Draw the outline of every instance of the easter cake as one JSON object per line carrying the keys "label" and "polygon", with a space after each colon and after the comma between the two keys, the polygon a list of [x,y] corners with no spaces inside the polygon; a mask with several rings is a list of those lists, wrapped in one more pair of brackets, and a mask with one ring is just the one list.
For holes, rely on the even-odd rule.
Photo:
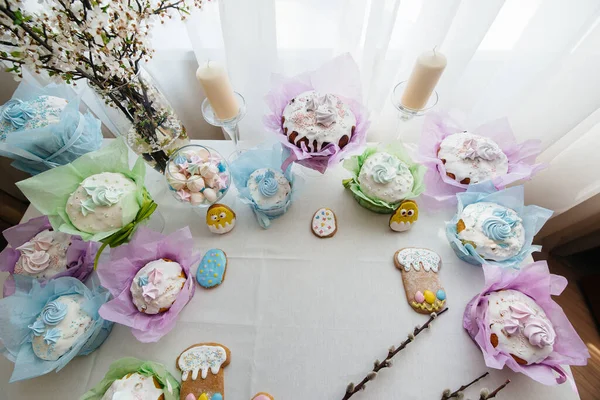
{"label": "easter cake", "polygon": [[89,176],[84,180],[69,198],[66,205],[66,212],[72,224],[82,232],[93,233],[107,232],[119,229],[133,221],[140,207],[134,195],[137,190],[135,182],[121,173],[105,172]]}
{"label": "easter cake", "polygon": [[444,165],[447,176],[463,184],[469,184],[481,182],[490,179],[507,174],[508,170],[508,159],[506,155],[496,143],[492,139],[470,133],[465,131],[453,134],[448,136],[442,140],[438,153],[438,157]]}
{"label": "easter cake", "polygon": [[289,181],[281,172],[268,168],[262,168],[254,171],[248,178],[247,185],[251,199],[255,202],[259,209],[264,211],[274,209],[279,209],[286,206],[291,194],[291,186]]}
{"label": "easter cake", "polygon": [[14,273],[20,275],[24,275],[39,279],[48,279],[67,270],[68,266],[67,259],[67,251],[71,243],[71,235],[64,233],[46,229],[36,235],[27,242],[16,248],[20,255],[15,265]]}
{"label": "easter cake", "polygon": [[369,156],[363,164],[358,176],[358,181],[361,191],[368,196],[373,198],[382,200],[388,203],[397,203],[406,198],[407,195],[412,192],[414,182],[414,178],[407,164],[395,156],[386,152],[378,152]]}
{"label": "easter cake", "polygon": [[35,321],[29,327],[32,334],[31,341],[34,354],[40,359],[53,361],[58,359],[71,350],[76,341],[92,326],[93,320],[84,309],[84,305],[86,301],[84,296],[76,294],[61,296],[47,303]]}
{"label": "easter cake", "polygon": [[457,235],[463,244],[470,244],[482,258],[495,261],[504,261],[519,254],[525,243],[525,232],[522,220],[515,211],[495,203],[487,202],[480,202],[467,205],[462,211],[456,226]]}
{"label": "easter cake", "polygon": [[510,355],[518,364],[527,365],[539,363],[546,359],[552,352],[555,343],[556,335],[553,325],[541,307],[532,299],[526,295],[516,290],[502,290],[485,295],[488,302],[485,324],[490,327],[490,342],[497,351]]}
{"label": "easter cake", "polygon": [[165,258],[153,261],[147,264],[137,272],[131,284],[130,289],[132,297],[132,301],[139,311],[146,314],[157,314],[167,311],[172,306],[183,287],[186,280],[186,276],[180,264]]}
{"label": "easter cake", "polygon": [[282,121],[283,130],[289,142],[300,148],[304,147],[306,151],[313,153],[320,152],[330,144],[336,144],[339,148],[343,148],[349,143],[356,128],[356,118],[348,105],[344,103],[335,94],[321,94],[315,91],[306,91],[293,98],[286,106],[283,112]]}
{"label": "easter cake", "polygon": [[154,376],[146,376],[136,372],[134,373],[129,373],[120,379],[115,380],[104,394],[101,400],[117,400],[121,399],[142,400],[164,400],[165,396],[161,385]]}

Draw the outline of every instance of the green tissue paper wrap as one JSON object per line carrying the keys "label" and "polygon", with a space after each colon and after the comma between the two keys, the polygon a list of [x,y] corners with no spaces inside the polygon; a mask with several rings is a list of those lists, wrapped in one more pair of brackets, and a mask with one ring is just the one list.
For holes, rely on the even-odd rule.
{"label": "green tissue paper wrap", "polygon": [[358,179],[361,168],[369,156],[379,152],[386,152],[396,157],[405,163],[408,167],[414,179],[414,184],[411,192],[405,196],[404,200],[416,198],[424,191],[425,187],[424,183],[425,167],[413,161],[402,144],[398,142],[394,142],[386,145],[381,145],[377,147],[369,147],[360,155],[351,157],[343,162],[343,166],[354,175],[352,178],[342,181],[343,185],[351,191],[354,197],[361,206],[374,212],[384,214],[391,214],[397,209],[401,201],[396,203],[389,203],[382,200],[368,196],[361,190]]}
{"label": "green tissue paper wrap", "polygon": [[[17,183],[17,185],[34,206],[43,214],[47,215],[53,228],[59,231],[79,236],[86,241],[96,241],[104,243],[98,254],[108,245],[115,247],[128,241],[135,231],[136,226],[145,219],[149,218],[156,208],[155,204],[144,186],[145,172],[145,162],[139,157],[131,171],[129,168],[128,149],[123,140],[120,138],[113,141],[107,146],[95,152],[87,153],[69,164],[46,171],[33,177]],[[87,177],[106,172],[121,173],[134,181],[137,187],[136,191],[121,198],[124,220],[129,220],[134,216],[133,221],[123,227],[108,231],[94,234],[81,231],[72,224],[66,212],[66,205],[70,196]]]}
{"label": "green tissue paper wrap", "polygon": [[103,380],[99,382],[96,386],[81,396],[80,400],[100,400],[115,380],[121,379],[126,375],[130,373],[139,373],[145,376],[154,376],[163,388],[165,400],[179,400],[180,385],[178,381],[170,374],[162,364],[150,361],[145,361],[130,357],[117,360],[111,364],[108,371]]}

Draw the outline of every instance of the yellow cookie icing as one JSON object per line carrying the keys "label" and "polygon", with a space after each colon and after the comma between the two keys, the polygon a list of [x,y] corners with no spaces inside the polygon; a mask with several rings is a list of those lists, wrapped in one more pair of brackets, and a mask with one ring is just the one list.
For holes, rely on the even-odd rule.
{"label": "yellow cookie icing", "polygon": [[435,300],[432,304],[411,302],[411,306],[414,308],[419,309],[423,309],[429,311],[437,311],[443,308],[444,304],[445,304],[445,300],[439,301],[441,300],[436,299]]}

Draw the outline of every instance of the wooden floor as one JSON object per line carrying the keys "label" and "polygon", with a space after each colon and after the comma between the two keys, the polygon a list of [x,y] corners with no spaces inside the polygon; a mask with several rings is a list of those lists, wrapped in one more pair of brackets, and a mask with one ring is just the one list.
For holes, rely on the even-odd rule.
{"label": "wooden floor", "polygon": [[600,259],[596,258],[593,263],[587,261],[585,257],[560,257],[537,253],[536,259],[546,259],[552,273],[566,277],[569,282],[567,287],[561,296],[553,298],[561,306],[574,327],[588,348],[591,356],[586,367],[572,367],[573,374],[582,400],[600,400],[600,334],[596,323],[588,309],[577,282],[588,274],[600,272]]}

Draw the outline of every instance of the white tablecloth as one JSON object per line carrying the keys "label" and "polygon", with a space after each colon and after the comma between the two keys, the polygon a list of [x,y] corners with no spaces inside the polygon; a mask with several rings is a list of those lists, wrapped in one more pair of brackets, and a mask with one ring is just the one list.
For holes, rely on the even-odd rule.
{"label": "white tablecloth", "polygon": [[[228,254],[229,262],[225,282],[211,291],[197,288],[195,296],[180,315],[176,328],[157,343],[145,344],[138,342],[127,327],[115,325],[106,342],[91,355],[74,359],[62,371],[26,381],[8,384],[13,364],[0,357],[0,399],[75,399],[102,379],[110,364],[118,358],[130,356],[162,362],[179,379],[174,360],[188,346],[201,342],[219,342],[231,348],[232,361],[225,371],[225,394],[229,400],[246,400],[259,391],[270,392],[276,400],[325,399],[342,399],[347,383],[360,381],[370,369],[374,360],[385,358],[388,348],[401,342],[414,327],[425,322],[427,317],[414,312],[406,302],[400,271],[393,266],[393,253],[400,248],[408,246],[426,247],[440,253],[443,261],[440,277],[447,291],[449,310],[394,359],[394,367],[380,372],[376,380],[352,399],[439,399],[446,388],[454,390],[472,380],[487,370],[480,352],[462,327],[462,316],[465,305],[483,285],[482,269],[459,261],[447,243],[444,232],[444,221],[452,217],[450,212],[434,214],[421,213],[418,223],[407,233],[393,233],[388,226],[389,216],[375,214],[360,207],[340,183],[349,173],[339,166],[322,176],[311,172],[287,214],[274,222],[269,230],[261,230],[250,210],[237,199],[235,188],[222,200],[237,212],[237,226],[231,233],[221,236],[211,234],[205,225],[203,212],[197,213],[174,200],[167,192],[163,177],[153,171],[148,172],[147,185],[159,204],[159,209],[166,220],[165,234],[189,225],[199,251],[204,252],[211,248],[221,248]],[[509,378],[513,382],[498,395],[502,399],[578,399],[569,384],[547,387],[509,370],[489,370],[492,374],[465,392],[467,398],[478,398],[481,387],[493,389]],[[312,215],[320,207],[331,207],[337,215],[339,228],[335,237],[326,240],[315,238],[309,227]],[[233,150],[231,142],[203,142],[227,155]],[[29,209],[25,220],[37,215],[37,211]]]}

